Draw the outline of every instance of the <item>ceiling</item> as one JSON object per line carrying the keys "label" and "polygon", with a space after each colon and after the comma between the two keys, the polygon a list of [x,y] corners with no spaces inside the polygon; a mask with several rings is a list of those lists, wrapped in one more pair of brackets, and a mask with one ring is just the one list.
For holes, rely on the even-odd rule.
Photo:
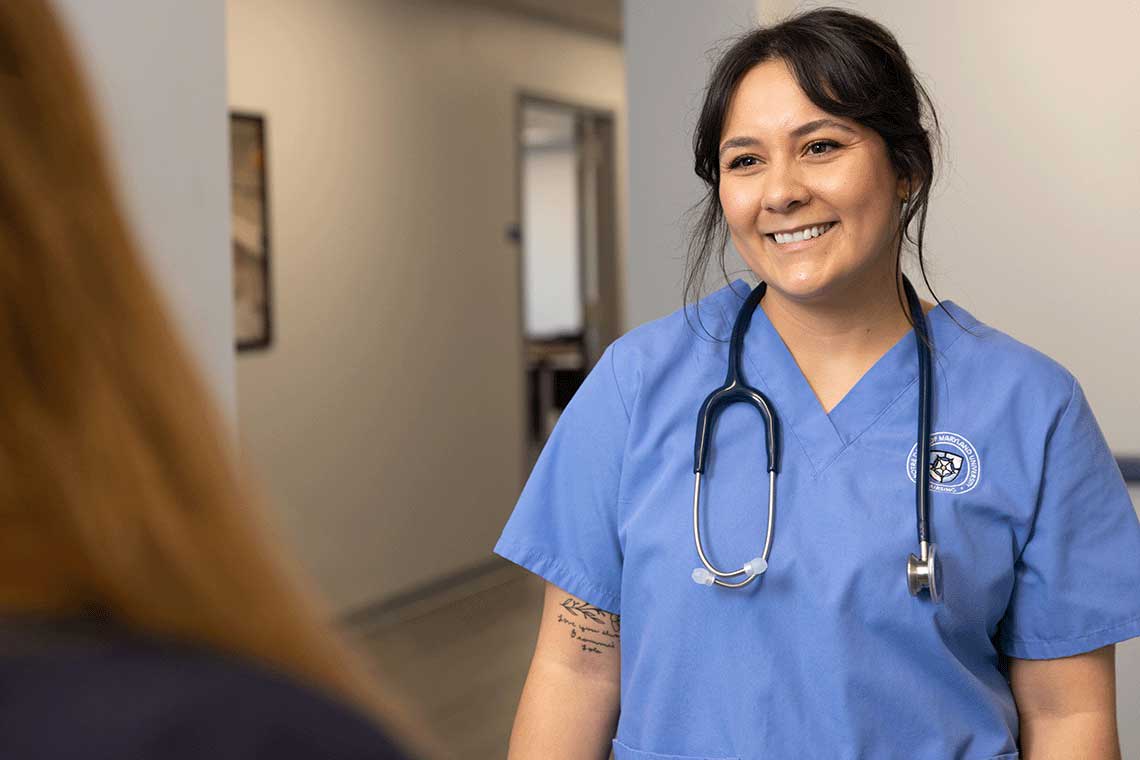
{"label": "ceiling", "polygon": [[545,21],[586,33],[593,34],[620,42],[622,37],[622,0],[459,0],[470,5],[479,5],[525,16],[534,19]]}

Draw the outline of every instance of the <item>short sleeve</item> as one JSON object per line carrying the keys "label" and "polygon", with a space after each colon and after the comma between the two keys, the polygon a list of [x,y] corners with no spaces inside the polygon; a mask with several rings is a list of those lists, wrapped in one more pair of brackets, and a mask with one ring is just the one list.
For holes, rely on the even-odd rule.
{"label": "short sleeve", "polygon": [[1083,653],[1140,635],[1140,524],[1121,473],[1079,384],[1074,378],[1070,400],[1054,426],[1046,444],[1034,523],[1015,568],[1014,588],[999,634],[1000,649],[1009,656],[1031,659],[1059,658]]}
{"label": "short sleeve", "polygon": [[583,600],[608,611],[620,614],[620,590],[622,555],[617,526],[618,499],[629,417],[618,383],[614,357],[614,344],[608,347],[561,414],[530,475],[514,509],[493,551]]}

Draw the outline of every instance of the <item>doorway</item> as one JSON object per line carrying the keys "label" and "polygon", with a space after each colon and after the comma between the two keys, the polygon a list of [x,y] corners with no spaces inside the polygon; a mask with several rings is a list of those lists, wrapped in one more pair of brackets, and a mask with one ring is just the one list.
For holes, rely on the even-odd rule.
{"label": "doorway", "polygon": [[616,232],[615,131],[612,112],[524,93],[517,100],[517,123],[519,223],[515,236],[520,252],[520,294],[526,399],[528,473],[563,409],[609,343],[621,334]]}

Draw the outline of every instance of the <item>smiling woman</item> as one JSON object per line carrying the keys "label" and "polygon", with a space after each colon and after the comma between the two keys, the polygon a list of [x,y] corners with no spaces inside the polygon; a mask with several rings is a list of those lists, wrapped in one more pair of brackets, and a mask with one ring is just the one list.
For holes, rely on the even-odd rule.
{"label": "smiling woman", "polygon": [[[904,242],[915,243],[921,268],[923,228],[934,171],[929,102],[892,33],[873,21],[842,9],[818,8],[740,36],[715,65],[694,137],[695,169],[709,190],[691,243],[686,302],[702,287],[706,268],[731,239],[759,283],[737,280],[699,300],[696,310],[718,329],[710,342],[691,325],[688,307],[632,330],[611,345],[564,410],[494,551],[545,578],[548,588],[541,632],[516,722],[510,758],[606,757],[609,737],[616,760],[745,760],[824,756],[841,760],[1034,760],[1041,746],[1069,757],[1116,757],[1112,644],[1140,634],[1140,521],[1082,388],[1062,365],[985,323],[954,302],[923,303],[900,268]],[[579,608],[620,619],[620,646],[612,652],[592,621],[588,644],[567,612]],[[717,406],[721,399],[752,401],[761,418],[740,404]]]}
{"label": "smiling woman", "polygon": [[[693,211],[701,211],[690,240],[684,302],[696,301],[715,256],[724,275],[724,252],[729,237],[750,268],[769,283],[766,310],[783,298],[816,299],[837,288],[900,275],[900,255],[913,221],[918,233],[910,239],[927,287],[923,255],[923,237],[939,124],[935,108],[894,37],[880,25],[850,21],[853,14],[824,8],[744,37],[714,68],[694,135],[695,170],[709,191]],[[772,233],[790,231],[825,222],[838,223],[826,250],[808,261],[782,259],[775,253],[791,253],[795,248],[777,248]],[[898,302],[897,316],[909,325],[901,286],[886,295]],[[866,313],[883,312],[883,303],[859,303]],[[930,129],[922,122],[929,115]]]}

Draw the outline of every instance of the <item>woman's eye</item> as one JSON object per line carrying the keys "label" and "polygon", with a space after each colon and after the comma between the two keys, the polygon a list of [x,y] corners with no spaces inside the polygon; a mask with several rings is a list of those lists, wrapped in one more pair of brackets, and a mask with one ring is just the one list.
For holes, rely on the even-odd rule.
{"label": "woman's eye", "polygon": [[[835,149],[840,147],[838,143],[828,140],[821,140],[810,143],[807,147],[809,155],[825,155]],[[742,155],[730,162],[727,167],[728,171],[741,167],[749,167],[754,164],[746,164],[741,162],[748,161],[756,161],[756,157],[749,155]],[[833,150],[821,150],[817,151],[813,150],[817,146],[822,146],[831,148]]]}
{"label": "woman's eye", "polygon": [[829,146],[833,148],[839,147],[837,143],[829,140],[822,140],[813,142],[808,145],[808,149],[811,155],[822,155],[829,151],[812,152],[812,148],[816,146]]}

